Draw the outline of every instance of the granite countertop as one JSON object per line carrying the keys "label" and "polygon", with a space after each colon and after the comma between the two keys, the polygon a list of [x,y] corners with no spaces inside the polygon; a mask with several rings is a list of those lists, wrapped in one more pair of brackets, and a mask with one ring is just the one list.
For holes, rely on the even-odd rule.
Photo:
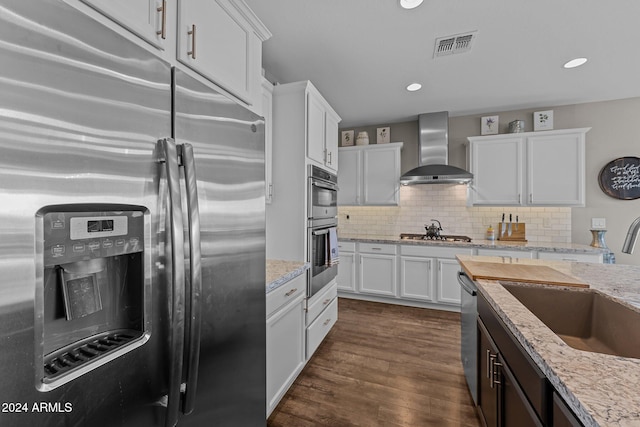
{"label": "granite countertop", "polygon": [[[621,427],[640,426],[640,360],[578,350],[570,347],[536,317],[496,280],[477,280],[478,289],[487,300],[534,361],[545,374],[558,392],[586,426],[612,426]],[[627,265],[606,265],[594,263],[583,263],[522,259],[510,261],[518,263],[547,265],[563,273],[576,277],[588,284],[592,289],[627,304],[640,313],[640,267]],[[501,257],[458,256],[464,261],[509,262]],[[532,284],[524,286],[541,286]],[[583,293],[587,290],[576,290]]]}
{"label": "granite countertop", "polygon": [[281,286],[298,276],[302,274],[310,267],[310,263],[306,263],[301,261],[291,261],[266,259],[266,294]]}
{"label": "granite countertop", "polygon": [[339,234],[338,239],[342,241],[395,244],[452,247],[479,248],[511,250],[534,251],[541,251],[565,253],[609,253],[608,249],[597,248],[592,246],[572,243],[542,243],[480,240],[474,240],[471,242],[462,242],[427,240],[409,240],[391,236],[365,236],[341,235]]}

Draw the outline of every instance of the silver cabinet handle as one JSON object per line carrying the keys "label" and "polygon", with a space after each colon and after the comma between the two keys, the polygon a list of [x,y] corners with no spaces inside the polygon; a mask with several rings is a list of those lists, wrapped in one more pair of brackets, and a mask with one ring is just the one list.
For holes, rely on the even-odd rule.
{"label": "silver cabinet handle", "polygon": [[490,350],[486,350],[486,378],[490,378],[490,361],[491,355]]}
{"label": "silver cabinet handle", "polygon": [[159,163],[163,163],[165,167],[169,202],[168,211],[168,217],[170,224],[171,243],[170,248],[171,293],[172,293],[170,340],[170,366],[167,401],[167,413],[165,421],[165,427],[173,427],[177,424],[180,407],[181,382],[183,365],[184,343],[184,314],[185,294],[184,283],[185,279],[184,262],[183,217],[181,204],[180,185],[180,176],[176,146],[174,140],[169,138],[158,141],[157,148],[160,156]]}
{"label": "silver cabinet handle", "polygon": [[329,298],[323,301],[323,305],[326,305],[332,300]]}
{"label": "silver cabinet handle", "polygon": [[155,32],[158,36],[159,34],[163,40],[166,39],[166,0],[162,0],[162,5],[158,7],[157,7],[156,11],[161,13],[161,29]]}
{"label": "silver cabinet handle", "polygon": [[182,158],[184,170],[186,195],[188,212],[189,247],[190,253],[190,318],[186,320],[189,327],[189,346],[187,356],[187,383],[184,400],[183,411],[187,415],[194,410],[199,366],[201,319],[201,303],[202,283],[201,260],[200,224],[195,163],[192,144],[178,145],[178,153]]}
{"label": "silver cabinet handle", "polygon": [[323,326],[324,326],[328,325],[331,321],[331,318],[327,319],[323,324]]}
{"label": "silver cabinet handle", "polygon": [[328,164],[330,164],[331,166],[332,162],[332,152],[330,151],[328,151]]}
{"label": "silver cabinet handle", "polygon": [[502,363],[498,362],[499,361],[494,361],[493,364],[494,367],[493,371],[493,375],[491,380],[492,382],[492,387],[501,385],[500,376],[500,372],[499,368],[503,366]]}
{"label": "silver cabinet handle", "polygon": [[190,31],[187,32],[188,35],[191,36],[191,51],[187,51],[187,55],[191,55],[192,59],[196,59],[196,26],[197,25],[193,24]]}
{"label": "silver cabinet handle", "polygon": [[297,290],[297,288],[294,288],[292,289],[286,293],[285,294],[286,297],[288,297],[295,293]]}

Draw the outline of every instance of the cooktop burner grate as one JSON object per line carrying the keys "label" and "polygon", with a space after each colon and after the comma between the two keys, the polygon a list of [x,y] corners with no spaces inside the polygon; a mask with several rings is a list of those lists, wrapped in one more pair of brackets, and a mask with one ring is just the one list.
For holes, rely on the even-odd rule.
{"label": "cooktop burner grate", "polygon": [[455,235],[448,235],[428,236],[424,234],[403,233],[399,235],[401,240],[431,240],[438,241],[461,242],[470,242],[473,240],[467,236]]}

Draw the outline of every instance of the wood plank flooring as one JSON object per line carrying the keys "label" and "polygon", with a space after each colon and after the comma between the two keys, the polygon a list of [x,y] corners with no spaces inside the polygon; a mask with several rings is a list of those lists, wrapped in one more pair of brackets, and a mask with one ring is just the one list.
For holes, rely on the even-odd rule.
{"label": "wood plank flooring", "polygon": [[460,315],[455,313],[339,298],[339,320],[268,420],[268,427],[344,426],[475,427],[481,426],[465,381],[460,358]]}

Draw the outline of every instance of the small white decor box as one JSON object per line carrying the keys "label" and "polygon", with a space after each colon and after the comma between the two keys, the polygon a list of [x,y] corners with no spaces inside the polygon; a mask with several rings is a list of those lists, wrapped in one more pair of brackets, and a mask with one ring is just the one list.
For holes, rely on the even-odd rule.
{"label": "small white decor box", "polygon": [[553,110],[546,110],[548,111],[533,112],[533,119],[534,131],[549,130],[553,130]]}

